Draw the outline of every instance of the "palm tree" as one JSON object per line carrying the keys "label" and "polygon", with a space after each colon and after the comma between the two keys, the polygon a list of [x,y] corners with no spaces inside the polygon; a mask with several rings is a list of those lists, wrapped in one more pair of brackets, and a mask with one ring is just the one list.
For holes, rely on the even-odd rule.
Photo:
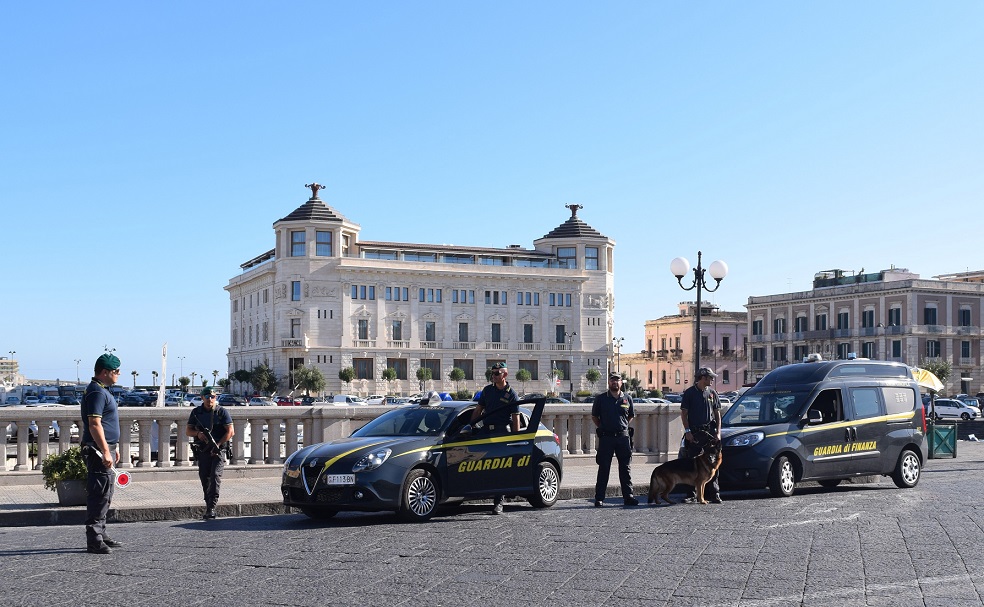
{"label": "palm tree", "polygon": [[135,371],[130,372],[133,377],[133,388],[135,389],[136,376],[137,377],[139,375],[137,371],[133,370]]}
{"label": "palm tree", "polygon": [[213,370],[212,374],[213,376],[213,385],[217,385],[217,377],[219,373],[219,371],[217,370]]}
{"label": "palm tree", "polygon": [[153,381],[153,386],[156,387],[157,385],[157,379],[159,375],[159,373],[155,370],[156,371],[152,371]]}

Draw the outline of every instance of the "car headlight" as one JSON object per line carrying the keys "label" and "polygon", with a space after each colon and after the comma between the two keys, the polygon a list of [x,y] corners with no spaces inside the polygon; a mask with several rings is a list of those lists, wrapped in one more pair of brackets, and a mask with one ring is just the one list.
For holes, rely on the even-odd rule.
{"label": "car headlight", "polygon": [[383,448],[371,452],[361,458],[353,467],[352,472],[370,471],[379,467],[388,459],[392,452],[391,448]]}
{"label": "car headlight", "polygon": [[728,447],[746,447],[754,445],[764,440],[764,433],[760,432],[752,432],[738,435],[725,440],[724,445]]}

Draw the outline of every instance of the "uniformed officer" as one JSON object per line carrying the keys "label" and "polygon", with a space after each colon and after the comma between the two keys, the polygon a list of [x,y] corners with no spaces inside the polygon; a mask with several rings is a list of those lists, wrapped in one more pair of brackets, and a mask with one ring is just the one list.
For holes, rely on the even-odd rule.
{"label": "uniformed officer", "polygon": [[608,391],[598,395],[594,398],[591,415],[599,438],[596,456],[596,461],[599,467],[596,482],[594,507],[604,507],[604,500],[609,478],[611,463],[613,455],[617,458],[620,485],[624,504],[628,506],[638,505],[638,501],[633,495],[633,488],[631,478],[631,464],[632,452],[629,433],[629,423],[634,416],[634,407],[632,398],[622,392],[622,379],[619,373],[610,373],[608,380]]}
{"label": "uniformed officer", "polygon": [[204,387],[201,393],[202,404],[194,409],[190,415],[186,435],[196,438],[194,448],[206,505],[205,520],[216,518],[216,507],[226,459],[224,445],[235,435],[231,415],[226,409],[218,405],[216,400],[217,396],[211,387]]}
{"label": "uniformed officer", "polygon": [[[710,368],[702,367],[696,371],[694,385],[683,392],[681,404],[681,420],[684,426],[685,440],[683,457],[696,457],[711,440],[721,441],[721,406],[719,396],[709,385],[717,376]],[[705,486],[705,494],[710,502],[719,504],[723,503],[720,493],[719,480],[719,473],[715,473],[714,477]],[[696,491],[693,487],[684,502],[696,503]]]}
{"label": "uniformed officer", "polygon": [[[482,432],[489,434],[500,434],[512,431],[518,431],[521,423],[518,410],[518,397],[507,381],[508,371],[506,363],[498,362],[493,364],[490,370],[492,383],[483,388],[476,407],[473,411],[471,419],[473,423],[484,415]],[[492,513],[496,515],[502,514],[504,496],[500,495],[495,497]]]}
{"label": "uniformed officer", "polygon": [[109,554],[112,548],[122,547],[122,543],[110,538],[106,532],[106,519],[114,491],[115,482],[113,468],[119,459],[118,445],[120,433],[117,402],[109,389],[119,379],[121,362],[114,354],[106,353],[97,358],[94,367],[94,376],[85,391],[81,404],[81,413],[83,424],[81,441],[87,472],[87,494],[85,527],[88,553]]}

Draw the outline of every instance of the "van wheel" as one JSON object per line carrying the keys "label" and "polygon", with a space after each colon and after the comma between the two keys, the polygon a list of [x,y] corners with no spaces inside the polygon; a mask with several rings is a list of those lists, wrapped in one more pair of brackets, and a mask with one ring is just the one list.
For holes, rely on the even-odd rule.
{"label": "van wheel", "polygon": [[921,467],[921,463],[917,454],[911,450],[907,449],[901,453],[896,467],[892,474],[892,478],[898,488],[911,488],[916,486],[920,477]]}
{"label": "van wheel", "polygon": [[793,465],[787,456],[781,456],[775,463],[770,471],[768,482],[768,487],[773,497],[788,497],[792,495],[795,487],[795,473]]}
{"label": "van wheel", "polygon": [[961,414],[961,419],[965,421],[969,421],[970,419],[970,415],[966,412]]}
{"label": "van wheel", "polygon": [[839,485],[842,481],[842,479],[824,479],[817,482],[823,487],[828,488],[833,488]]}

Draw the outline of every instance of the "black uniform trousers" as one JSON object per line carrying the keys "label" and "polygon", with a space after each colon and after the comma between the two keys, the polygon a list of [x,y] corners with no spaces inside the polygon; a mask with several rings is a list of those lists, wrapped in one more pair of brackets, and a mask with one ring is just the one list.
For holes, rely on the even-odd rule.
{"label": "black uniform trousers", "polygon": [[220,488],[225,462],[223,454],[213,454],[209,449],[203,449],[196,455],[199,471],[199,476],[203,490],[206,508],[214,508],[219,498]]}
{"label": "black uniform trousers", "polygon": [[595,492],[595,501],[604,501],[609,478],[613,454],[617,460],[620,485],[623,499],[633,498],[633,488],[631,478],[631,463],[632,453],[629,436],[626,434],[617,436],[603,435],[598,437],[598,446],[596,456],[596,461],[599,466],[597,476]]}
{"label": "black uniform trousers", "polygon": [[100,456],[96,454],[96,448],[84,447],[87,478],[86,487],[87,491],[85,528],[87,545],[91,547],[98,547],[103,541],[106,536],[106,520],[115,488],[115,479],[112,470],[105,467]]}

